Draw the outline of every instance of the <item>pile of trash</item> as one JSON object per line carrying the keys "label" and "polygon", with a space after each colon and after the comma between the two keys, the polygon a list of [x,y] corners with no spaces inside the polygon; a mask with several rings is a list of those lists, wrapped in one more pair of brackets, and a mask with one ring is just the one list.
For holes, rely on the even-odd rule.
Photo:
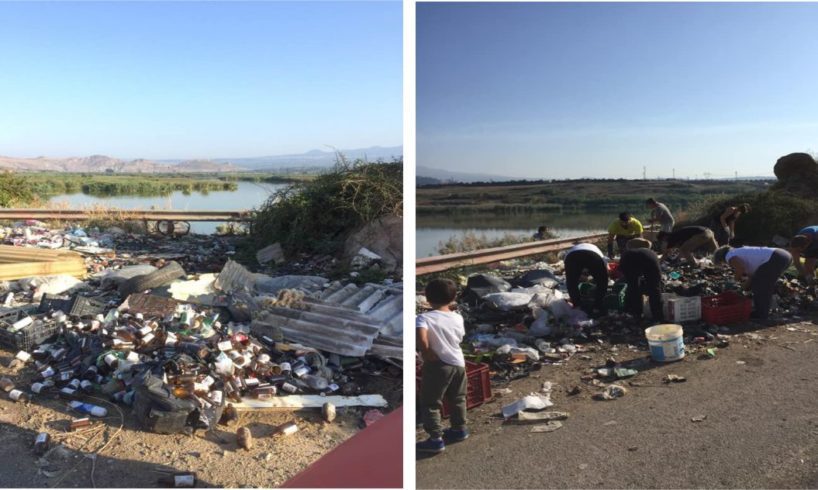
{"label": "pile of trash", "polygon": [[[652,323],[646,297],[643,320],[638,320],[623,311],[625,286],[619,279],[614,264],[609,282],[608,315],[592,317],[583,309],[586,305],[575,308],[569,301],[564,278],[564,265],[561,261],[553,264],[537,263],[529,267],[504,269],[502,277],[493,274],[479,273],[462,279],[463,290],[458,303],[458,310],[464,317],[468,329],[463,349],[467,357],[477,362],[489,362],[495,381],[507,381],[528,376],[545,365],[561,364],[576,354],[583,354],[596,345],[625,345],[627,349],[649,351],[644,329]],[[715,266],[705,258],[698,268],[674,260],[662,263],[663,281],[666,299],[712,296],[728,291],[744,294],[728,268]],[[778,281],[772,317],[797,319],[808,311],[818,310],[815,288],[796,278],[794,268]],[[689,351],[694,353],[728,345],[730,333],[736,328],[705,323],[700,316],[694,320],[684,322],[684,339]],[[417,311],[427,310],[428,306],[422,294],[417,297]],[[580,284],[580,291],[593,289],[593,283]]]}
{"label": "pile of trash", "polygon": [[0,230],[1,241],[17,250],[66,249],[81,253],[89,274],[84,281],[68,275],[28,277],[0,282],[0,345],[17,353],[9,367],[26,373],[25,384],[4,377],[3,388],[12,400],[27,402],[42,397],[60,397],[85,416],[104,417],[106,408],[83,402],[85,396],[104,396],[114,402],[133,407],[133,413],[144,429],[162,433],[209,428],[236,415],[234,411],[268,407],[322,409],[326,415],[343,406],[387,407],[387,401],[379,394],[367,394],[367,379],[386,375],[399,385],[402,353],[402,285],[398,283],[358,285],[330,281],[320,276],[271,276],[251,272],[228,258],[236,253],[231,239],[190,235],[179,240],[163,240],[109,230],[87,234],[80,229],[52,230],[38,223],[26,222],[21,226]]}

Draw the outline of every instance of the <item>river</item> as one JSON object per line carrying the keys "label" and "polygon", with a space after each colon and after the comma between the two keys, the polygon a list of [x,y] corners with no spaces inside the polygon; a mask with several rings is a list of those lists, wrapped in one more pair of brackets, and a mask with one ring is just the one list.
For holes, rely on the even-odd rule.
{"label": "river", "polygon": [[[563,214],[530,214],[492,216],[478,215],[418,216],[416,223],[416,254],[418,258],[437,255],[440,244],[453,237],[461,237],[467,233],[472,233],[479,237],[484,236],[489,239],[500,238],[508,234],[530,237],[536,232],[538,227],[544,225],[559,238],[568,238],[597,233],[604,233],[611,222],[618,217],[615,213],[567,213]],[[647,216],[639,215],[638,217],[645,225]]]}
{"label": "river", "polygon": [[[234,191],[212,191],[205,193],[192,192],[186,195],[180,191],[175,192],[170,195],[162,197],[119,196],[109,197],[96,197],[79,193],[56,196],[50,199],[49,203],[67,207],[71,209],[81,209],[85,207],[102,206],[136,210],[167,209],[190,211],[231,211],[248,210],[259,207],[271,194],[287,185],[249,182],[238,182],[238,189]],[[215,232],[219,222],[191,222],[191,233],[210,234]]]}

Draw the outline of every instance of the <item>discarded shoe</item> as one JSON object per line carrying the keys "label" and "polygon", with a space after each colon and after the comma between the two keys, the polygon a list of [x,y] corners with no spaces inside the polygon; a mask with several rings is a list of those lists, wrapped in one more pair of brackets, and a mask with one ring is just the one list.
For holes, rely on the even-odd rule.
{"label": "discarded shoe", "polygon": [[446,429],[443,434],[443,438],[446,443],[454,443],[461,442],[467,439],[470,435],[467,429]]}
{"label": "discarded shoe", "polygon": [[416,450],[420,452],[437,454],[445,450],[445,444],[443,439],[434,439],[430,438],[424,441],[416,443]]}

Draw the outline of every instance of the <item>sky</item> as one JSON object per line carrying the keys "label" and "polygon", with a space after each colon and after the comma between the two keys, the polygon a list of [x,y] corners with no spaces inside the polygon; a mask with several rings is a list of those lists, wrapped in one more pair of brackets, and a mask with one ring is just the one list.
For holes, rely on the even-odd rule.
{"label": "sky", "polygon": [[775,160],[792,152],[818,152],[818,34],[818,4],[707,4],[703,3],[645,4],[480,4],[424,3],[417,7],[417,165],[461,172],[475,172],[523,178],[642,178],[672,178],[691,178],[771,175]]}
{"label": "sky", "polygon": [[17,157],[106,155],[123,158],[230,158],[300,153],[315,149],[325,150],[400,145],[402,140],[402,5],[398,0],[355,2],[97,2],[0,3],[0,155]]}

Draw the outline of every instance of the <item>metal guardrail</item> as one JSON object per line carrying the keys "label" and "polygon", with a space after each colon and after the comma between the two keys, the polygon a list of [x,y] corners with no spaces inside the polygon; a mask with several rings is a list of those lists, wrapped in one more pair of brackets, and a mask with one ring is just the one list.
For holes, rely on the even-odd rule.
{"label": "metal guardrail", "polygon": [[84,220],[98,218],[105,215],[115,215],[117,219],[128,220],[153,221],[245,221],[250,220],[251,211],[210,211],[140,210],[114,209],[102,211],[39,209],[0,209],[0,219],[50,219],[73,220]]}
{"label": "metal guardrail", "polygon": [[570,238],[547,240],[479,250],[475,251],[429,257],[416,260],[416,275],[418,276],[460,267],[472,266],[562,250],[569,248],[577,241],[593,241],[606,238],[609,234],[603,233]]}

